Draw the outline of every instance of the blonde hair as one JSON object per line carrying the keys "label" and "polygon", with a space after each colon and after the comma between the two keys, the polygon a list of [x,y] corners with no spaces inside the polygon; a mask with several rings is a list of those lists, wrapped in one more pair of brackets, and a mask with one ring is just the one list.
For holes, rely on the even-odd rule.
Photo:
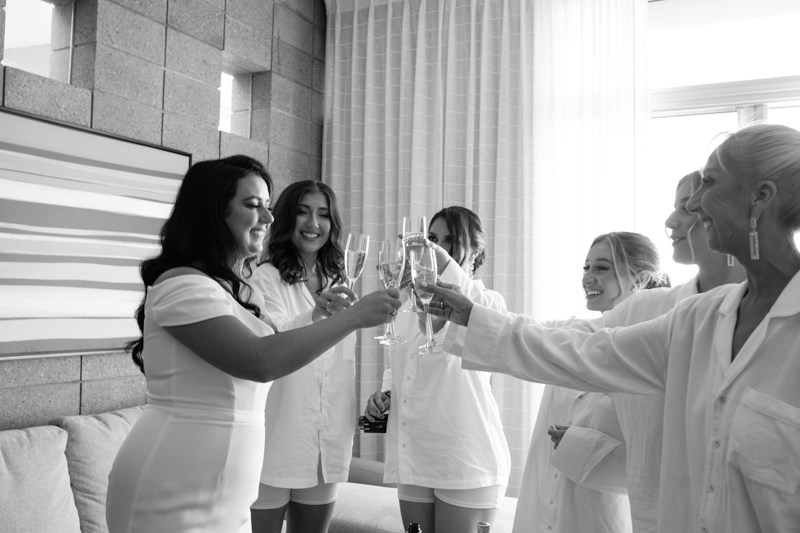
{"label": "blonde hair", "polygon": [[743,128],[729,136],[719,147],[718,151],[725,147],[734,148],[731,153],[739,167],[737,174],[742,177],[746,188],[751,189],[764,180],[769,180],[775,183],[779,190],[777,207],[778,220],[791,231],[800,230],[800,132],[784,125],[757,124]]}
{"label": "blonde hair", "polygon": [[602,242],[608,242],[617,282],[621,288],[632,285],[635,291],[661,287],[671,287],[669,277],[661,270],[659,254],[657,248],[649,238],[641,234],[632,232],[613,232],[598,236],[592,243],[591,247]]}

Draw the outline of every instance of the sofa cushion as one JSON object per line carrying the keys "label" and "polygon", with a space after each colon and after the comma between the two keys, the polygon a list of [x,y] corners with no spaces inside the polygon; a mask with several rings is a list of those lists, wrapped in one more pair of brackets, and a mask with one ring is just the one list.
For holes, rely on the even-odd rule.
{"label": "sofa cushion", "polygon": [[131,428],[142,412],[141,406],[94,415],[67,416],[56,419],[52,423],[66,430],[68,434],[66,454],[73,491],[83,533],[109,533],[106,524],[105,507],[109,473],[121,445]]}
{"label": "sofa cushion", "polygon": [[67,434],[64,430],[50,425],[19,430],[0,431],[0,522],[3,533],[35,532],[40,533],[80,533],[79,517],[70,487],[70,481],[65,453]]}

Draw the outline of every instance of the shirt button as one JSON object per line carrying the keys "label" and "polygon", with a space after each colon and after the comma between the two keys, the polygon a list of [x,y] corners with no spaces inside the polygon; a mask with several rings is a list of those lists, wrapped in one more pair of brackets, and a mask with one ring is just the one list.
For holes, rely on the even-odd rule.
{"label": "shirt button", "polygon": [[724,394],[723,396],[720,396],[719,399],[720,403],[725,403],[726,398],[725,398]]}
{"label": "shirt button", "polygon": [[719,447],[720,445],[720,441],[717,439],[716,438],[713,442],[713,444],[715,447]]}
{"label": "shirt button", "polygon": [[554,500],[551,500],[550,503],[552,506],[554,504]]}
{"label": "shirt button", "polygon": [[554,477],[556,480],[558,478],[558,474],[555,474]]}
{"label": "shirt button", "polygon": [[407,380],[410,380],[410,376],[407,376]]}
{"label": "shirt button", "polygon": [[548,526],[548,530],[552,530],[552,526]]}
{"label": "shirt button", "polygon": [[707,532],[707,529],[704,525],[701,529],[702,532],[705,533]]}
{"label": "shirt button", "polygon": [[401,446],[404,448],[406,448],[406,445],[404,444]]}
{"label": "shirt button", "polygon": [[711,484],[709,486],[709,492],[713,492],[714,490],[714,486],[715,485]]}

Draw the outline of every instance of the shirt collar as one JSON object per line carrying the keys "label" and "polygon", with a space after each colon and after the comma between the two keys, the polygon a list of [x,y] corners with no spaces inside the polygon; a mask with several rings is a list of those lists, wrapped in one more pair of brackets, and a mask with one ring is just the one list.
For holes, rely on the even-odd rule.
{"label": "shirt collar", "polygon": [[[800,270],[792,278],[779,296],[767,315],[768,317],[783,316],[790,316],[800,313]],[[738,284],[732,291],[728,292],[720,308],[720,313],[724,315],[729,315],[738,312],[738,308],[742,298],[747,290],[747,281]]]}

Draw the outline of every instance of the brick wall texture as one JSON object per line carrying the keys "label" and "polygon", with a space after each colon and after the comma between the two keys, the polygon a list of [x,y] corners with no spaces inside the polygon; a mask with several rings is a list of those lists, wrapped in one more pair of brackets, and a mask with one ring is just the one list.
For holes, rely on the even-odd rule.
{"label": "brick wall texture", "polygon": [[[91,129],[190,153],[194,162],[241,153],[257,158],[266,164],[276,183],[276,197],[287,184],[301,179],[319,179],[321,172],[321,112],[312,113],[323,101],[324,86],[312,73],[324,70],[326,19],[324,0],[76,0],[71,83],[67,78],[69,27],[59,27],[73,18],[60,13],[54,15],[53,50],[50,79],[9,67],[0,68],[3,107]],[[144,379],[125,352],[0,360],[0,430],[44,424],[60,415],[89,414],[145,403]],[[235,94],[238,127],[230,134],[218,130],[220,102],[218,89],[222,72],[234,75],[236,80],[249,79],[248,102],[241,103],[242,92]],[[0,9],[0,57],[6,20]]]}

